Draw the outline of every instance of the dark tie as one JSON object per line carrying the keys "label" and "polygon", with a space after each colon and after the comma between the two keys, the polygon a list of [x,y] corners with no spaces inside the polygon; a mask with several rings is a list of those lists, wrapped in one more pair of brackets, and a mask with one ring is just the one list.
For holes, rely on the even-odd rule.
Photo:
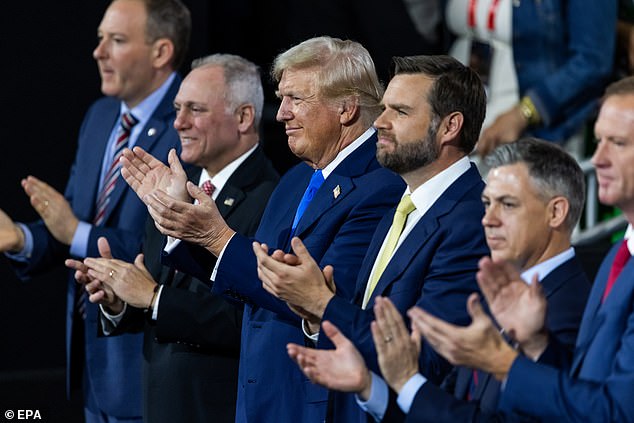
{"label": "dark tie", "polygon": [[475,395],[476,391],[479,381],[479,375],[478,370],[474,369],[472,371],[472,377],[467,394],[467,400],[471,401],[471,400],[475,398]]}
{"label": "dark tie", "polygon": [[297,209],[292,226],[291,237],[292,237],[298,224],[298,223],[315,194],[324,181],[321,169],[319,169],[314,172],[306,189]]}
{"label": "dark tie", "polygon": [[96,225],[102,225],[110,198],[112,192],[119,176],[121,165],[119,161],[123,151],[128,145],[129,138],[132,128],[138,121],[133,115],[128,112],[122,115],[120,128],[116,136],[112,161],[108,169],[104,178],[101,190],[97,198],[96,209],[96,213],[93,222]]}
{"label": "dark tie", "polygon": [[216,188],[212,183],[211,180],[206,180],[202,185],[201,187],[206,194],[211,197],[212,197],[213,194]]}
{"label": "dark tie", "polygon": [[627,247],[627,241],[628,240],[624,239],[621,244],[615,256],[609,275],[602,298],[602,302],[605,301],[619,275],[626,264],[630,257],[630,253]]}

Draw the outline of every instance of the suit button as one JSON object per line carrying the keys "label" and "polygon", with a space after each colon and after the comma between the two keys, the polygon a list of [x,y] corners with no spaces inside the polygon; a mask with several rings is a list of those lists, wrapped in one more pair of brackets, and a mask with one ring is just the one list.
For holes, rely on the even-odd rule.
{"label": "suit button", "polygon": [[252,384],[256,383],[256,379],[249,379],[246,381],[250,384]]}

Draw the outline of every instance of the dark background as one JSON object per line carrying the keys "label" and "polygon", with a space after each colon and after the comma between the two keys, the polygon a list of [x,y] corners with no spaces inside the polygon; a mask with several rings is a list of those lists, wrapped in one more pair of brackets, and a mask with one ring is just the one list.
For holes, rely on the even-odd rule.
{"label": "dark background", "polygon": [[[30,221],[37,217],[20,185],[20,179],[32,174],[63,192],[75,151],[77,134],[84,113],[90,103],[100,96],[98,72],[92,54],[96,41],[96,30],[109,0],[60,2],[4,2],[0,18],[0,48],[3,58],[0,70],[4,86],[1,103],[0,125],[2,129],[0,159],[1,208],[17,221]],[[193,31],[189,59],[216,52],[241,54],[262,66],[267,99],[263,125],[263,146],[281,173],[296,161],[288,150],[281,125],[274,121],[277,105],[268,73],[271,61],[277,53],[306,38],[318,35],[329,35],[358,40],[370,50],[382,80],[386,82],[389,59],[393,55],[421,54],[432,52],[415,30],[401,2],[397,0],[294,0],[242,0],[218,1],[185,0],[193,15]],[[77,401],[66,401],[64,382],[65,291],[66,277],[62,264],[56,269],[27,283],[19,282],[0,253],[0,323],[3,334],[0,344],[0,416],[8,409],[38,409],[44,421],[53,422],[82,421]]]}

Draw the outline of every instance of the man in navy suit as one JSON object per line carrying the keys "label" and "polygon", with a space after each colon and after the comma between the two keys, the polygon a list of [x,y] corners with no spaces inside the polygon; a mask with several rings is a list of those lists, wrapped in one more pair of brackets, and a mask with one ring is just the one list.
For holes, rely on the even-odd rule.
{"label": "man in navy suit", "polygon": [[[172,102],[181,80],[175,72],[183,61],[189,41],[191,22],[189,11],[179,0],[160,2],[137,0],[115,0],[108,7],[98,29],[99,44],[93,52],[101,77],[101,90],[106,96],[93,104],[86,114],[79,133],[78,149],[64,195],[31,175],[21,182],[41,220],[28,224],[15,224],[3,212],[0,218],[2,251],[7,251],[17,274],[24,279],[47,270],[69,256],[79,259],[98,255],[97,239],[103,235],[110,240],[113,255],[130,261],[139,251],[147,211],[143,204],[116,171],[118,144],[139,145],[166,161],[168,150],[179,147],[179,139],[172,127],[174,115]],[[69,392],[82,387],[86,422],[121,422],[141,420],[141,335],[129,335],[113,338],[97,337],[97,307],[81,299],[82,288],[69,273],[67,300],[67,360]],[[122,139],[121,121],[136,122]],[[128,113],[133,117],[121,118]],[[103,200],[97,205],[98,196]]]}
{"label": "man in navy suit", "polygon": [[[102,326],[109,336],[134,331],[144,330],[143,375],[143,399],[145,420],[157,423],[211,421],[222,423],[233,423],[235,416],[242,307],[210,292],[209,273],[201,281],[161,263],[161,255],[166,239],[156,228],[152,219],[148,218],[143,249],[145,264],[140,260],[133,264],[114,259],[86,259],[85,263],[101,275],[86,285],[91,301],[102,303]],[[191,71],[183,81],[174,101],[177,115],[174,123],[182,142],[181,160],[199,166],[190,173],[190,180],[207,189],[229,225],[242,234],[252,236],[255,232],[270,195],[280,178],[258,143],[264,97],[259,67],[244,58],[228,54],[215,54],[194,60]],[[149,190],[157,182],[162,188],[182,191],[176,195],[191,202],[184,186],[188,177],[172,151],[169,167],[149,155],[143,155],[156,178],[144,178]],[[191,259],[211,271],[215,257],[198,245],[188,245],[186,249]],[[143,191],[132,174],[125,173],[124,177],[139,192]],[[84,273],[87,269],[76,261],[70,264]],[[102,284],[111,288],[116,296],[107,296]],[[138,155],[144,154],[138,146],[134,148]]]}
{"label": "man in navy suit", "polygon": [[[273,75],[278,84],[278,96],[282,100],[276,118],[285,124],[289,147],[303,162],[289,170],[282,178],[270,199],[255,236],[256,240],[288,252],[292,233],[303,239],[312,255],[324,265],[335,263],[338,283],[337,293],[347,300],[351,299],[356,275],[375,226],[381,218],[398,200],[405,186],[396,174],[380,166],[375,158],[377,137],[372,123],[380,112],[379,102],[383,92],[369,54],[359,43],[328,37],[317,37],[303,42],[280,54],[273,63]],[[178,201],[158,189],[143,197],[157,226],[166,235],[201,245],[219,259],[212,273],[213,291],[244,302],[245,309],[242,326],[236,422],[321,422],[326,418],[327,390],[312,384],[286,355],[285,347],[288,342],[303,342],[301,320],[282,302],[264,290],[257,275],[257,266],[251,239],[236,233],[221,217],[215,205],[194,184],[188,184],[189,193],[199,204]],[[178,246],[169,256],[178,267]]]}
{"label": "man in navy suit", "polygon": [[634,403],[632,395],[634,382],[634,263],[630,258],[634,246],[631,235],[634,214],[634,77],[629,77],[612,84],[607,88],[594,129],[598,144],[591,161],[596,169],[600,202],[621,208],[629,223],[624,240],[615,245],[606,256],[595,279],[583,316],[575,348],[572,356],[557,342],[544,322],[546,302],[540,292],[521,283],[516,272],[506,263],[484,259],[477,279],[496,320],[505,330],[513,333],[519,349],[514,349],[505,343],[499,343],[499,333],[491,329],[492,321],[475,308],[474,322],[467,338],[464,331],[459,335],[455,329],[421,311],[411,316],[424,335],[434,340],[434,346],[452,362],[489,371],[499,380],[505,381],[500,400],[500,409],[548,421],[634,421]]}
{"label": "man in navy suit", "polygon": [[[306,252],[300,240],[293,239],[293,247],[300,265],[282,263],[259,246],[255,249],[263,286],[272,293],[307,314],[307,335],[318,332],[320,320],[331,320],[357,347],[372,370],[379,372],[375,348],[371,338],[370,325],[374,318],[372,307],[377,296],[389,296],[403,315],[412,306],[419,305],[433,313],[457,324],[467,324],[468,316],[464,304],[469,293],[477,289],[475,275],[479,258],[488,253],[481,221],[483,213],[481,195],[484,183],[476,167],[469,161],[468,154],[472,151],[481,127],[485,106],[484,86],[474,72],[449,56],[413,56],[393,58],[393,74],[382,100],[384,111],[374,122],[379,134],[377,157],[381,165],[398,173],[408,183],[401,204],[409,198],[413,204],[402,231],[394,237],[394,223],[400,214],[401,206],[386,215],[377,228],[364,260],[359,269],[355,294],[352,301],[334,295],[326,284],[317,264]],[[439,383],[451,368],[447,362],[425,344],[420,359],[421,370],[430,380]],[[333,393],[333,414],[336,421],[358,421],[363,417],[351,394]],[[326,336],[315,340],[318,348],[329,348],[331,344]],[[332,283],[338,288],[336,263],[327,263],[334,265],[335,277]],[[386,251],[395,244],[391,253]],[[328,277],[332,270],[325,269]]]}
{"label": "man in navy suit", "polygon": [[[582,212],[584,193],[584,175],[576,161],[556,145],[535,139],[525,139],[499,148],[486,159],[490,169],[482,198],[486,212],[482,220],[492,257],[497,260],[507,260],[522,271],[522,280],[540,284],[549,303],[547,323],[554,336],[572,350],[590,286],[571,245],[571,234]],[[417,357],[420,349],[420,337],[417,333],[410,338],[399,312],[388,299],[382,300],[375,307],[377,324],[374,335],[382,376],[399,396],[386,410],[388,393],[384,382],[375,375],[371,376],[349,342],[339,332],[328,327],[339,352],[320,357],[318,362],[299,359],[300,364],[309,374],[318,366],[320,374],[314,381],[340,389],[352,390],[361,394],[362,406],[379,421],[402,421],[406,418],[396,403],[407,413],[407,421],[417,422],[428,421],[516,421],[519,417],[496,411],[501,386],[491,375],[458,366],[445,380],[443,388],[428,382],[418,371]],[[290,350],[295,358],[299,354],[316,359],[313,351],[293,346]],[[334,363],[350,363],[338,368]]]}

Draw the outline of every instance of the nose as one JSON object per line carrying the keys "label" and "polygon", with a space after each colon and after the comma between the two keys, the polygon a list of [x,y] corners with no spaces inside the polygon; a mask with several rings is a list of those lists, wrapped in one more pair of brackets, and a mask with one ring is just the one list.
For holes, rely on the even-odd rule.
{"label": "nose", "polygon": [[293,115],[290,109],[290,98],[286,97],[282,97],[282,99],[276,115],[276,121],[281,122],[287,121],[292,119]]}
{"label": "nose", "polygon": [[591,159],[591,162],[595,168],[604,165],[607,161],[607,141],[599,140],[595,151]]}
{"label": "nose", "polygon": [[499,225],[499,219],[497,213],[497,208],[492,204],[485,208],[485,213],[482,219],[482,223],[483,227],[491,227]]}
{"label": "nose", "polygon": [[386,110],[385,110],[375,119],[374,123],[374,127],[378,129],[381,128],[388,128],[389,124],[388,125],[388,120],[386,117]]}
{"label": "nose", "polygon": [[187,128],[189,122],[187,118],[186,109],[184,107],[179,110],[176,111],[176,117],[173,124],[174,128],[178,131],[182,130]]}
{"label": "nose", "polygon": [[102,37],[102,39],[100,39],[97,45],[93,51],[93,58],[96,60],[102,59],[106,57],[106,52],[105,41]]}

